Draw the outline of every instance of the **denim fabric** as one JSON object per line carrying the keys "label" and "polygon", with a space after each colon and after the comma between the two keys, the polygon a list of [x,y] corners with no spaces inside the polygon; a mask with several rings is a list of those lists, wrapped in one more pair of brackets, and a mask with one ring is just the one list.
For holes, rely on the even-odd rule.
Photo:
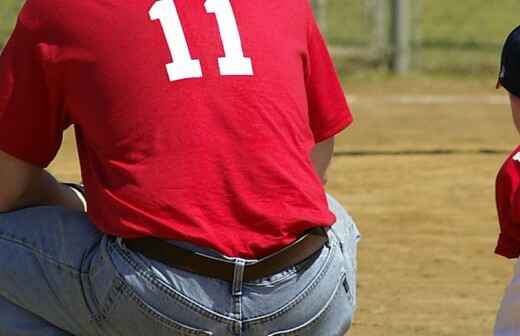
{"label": "denim fabric", "polygon": [[520,307],[520,259],[517,259],[514,267],[513,278],[506,290],[498,311],[497,314],[494,329],[494,336],[515,336],[520,335],[520,321],[519,317]]}
{"label": "denim fabric", "polygon": [[244,266],[255,261],[223,256],[214,251],[197,247],[184,242],[171,242],[215,258],[219,258],[235,264],[235,280],[231,282],[208,278],[169,267],[129,251],[120,240],[103,235],[95,229],[84,214],[56,207],[42,207],[27,209],[0,215],[0,335],[36,335],[41,336],[60,335],[155,335],[275,336],[296,335],[301,336],[316,335],[339,336],[344,334],[350,326],[356,302],[356,252],[359,233],[350,215],[330,196],[328,204],[337,217],[337,222],[329,232],[330,243],[312,257],[277,274],[250,282],[242,280],[241,273]]}

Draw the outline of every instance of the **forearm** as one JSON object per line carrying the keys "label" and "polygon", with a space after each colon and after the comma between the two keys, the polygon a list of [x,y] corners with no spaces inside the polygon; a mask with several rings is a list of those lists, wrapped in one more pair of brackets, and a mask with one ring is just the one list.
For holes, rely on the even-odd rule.
{"label": "forearm", "polygon": [[327,180],[327,171],[330,165],[332,158],[334,150],[334,137],[326,140],[315,145],[315,146],[311,154],[311,160],[317,173],[321,179],[323,184],[326,184]]}
{"label": "forearm", "polygon": [[61,206],[75,210],[84,211],[84,206],[82,201],[71,188],[58,182],[50,173],[42,169],[27,186],[26,190],[15,201],[8,205],[8,209],[1,209],[7,211],[12,211],[17,209],[35,206],[42,206],[46,205],[53,206]]}

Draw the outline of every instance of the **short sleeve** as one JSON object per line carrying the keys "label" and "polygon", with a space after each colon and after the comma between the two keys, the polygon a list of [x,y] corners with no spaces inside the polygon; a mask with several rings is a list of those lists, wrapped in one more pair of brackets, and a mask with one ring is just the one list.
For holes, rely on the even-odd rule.
{"label": "short sleeve", "polygon": [[55,156],[61,144],[63,130],[68,127],[70,123],[63,112],[60,96],[57,84],[51,69],[50,53],[54,48],[47,42],[45,22],[42,22],[44,16],[37,12],[39,1],[28,1],[20,14],[16,27],[0,56],[0,150],[29,163],[46,168]]}
{"label": "short sleeve", "polygon": [[497,177],[496,184],[496,199],[498,216],[500,227],[500,233],[497,246],[495,252],[500,255],[510,258],[517,258],[520,254],[520,160],[520,155],[517,147],[516,153],[508,158],[502,167]]}
{"label": "short sleeve", "polygon": [[308,102],[310,124],[314,137],[316,143],[320,142],[335,135],[348,126],[352,121],[352,116],[346,100],[345,95],[340,83],[332,60],[320,31],[312,14],[308,29],[308,52],[306,79],[306,87]]}

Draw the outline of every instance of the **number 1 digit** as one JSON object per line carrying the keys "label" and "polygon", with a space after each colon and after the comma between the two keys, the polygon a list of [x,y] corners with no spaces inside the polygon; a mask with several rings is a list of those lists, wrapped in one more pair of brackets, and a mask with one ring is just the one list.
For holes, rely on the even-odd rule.
{"label": "number 1 digit", "polygon": [[207,0],[205,3],[206,12],[215,14],[221,37],[225,53],[225,57],[221,57],[218,59],[221,75],[253,75],[253,71],[251,59],[244,56],[241,40],[236,20],[230,0]]}
{"label": "number 1 digit", "polygon": [[192,78],[198,78],[202,77],[202,70],[199,60],[192,59],[176,7],[173,0],[160,0],[155,2],[149,12],[151,20],[160,20],[161,24],[166,40],[168,46],[173,59],[173,62],[166,65],[167,71],[170,81]]}

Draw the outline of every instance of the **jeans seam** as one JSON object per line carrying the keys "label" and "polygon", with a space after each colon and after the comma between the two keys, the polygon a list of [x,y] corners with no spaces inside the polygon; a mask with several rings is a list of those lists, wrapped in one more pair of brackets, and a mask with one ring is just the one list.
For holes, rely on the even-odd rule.
{"label": "jeans seam", "polygon": [[91,294],[93,293],[92,286],[88,277],[89,276],[83,275],[80,279],[80,285],[82,293],[82,297],[85,303],[86,307],[90,314],[89,319],[90,322],[93,322],[97,312],[96,308],[98,307],[97,299],[96,301],[95,297]]}
{"label": "jeans seam", "polygon": [[155,319],[166,327],[183,333],[184,334],[202,336],[208,336],[213,334],[209,331],[201,330],[194,330],[197,329],[187,326],[183,325],[179,322],[173,320],[159,314],[153,310],[149,308],[145,302],[127,285],[123,283],[122,288],[122,292],[135,303],[144,314],[148,314],[151,318]]}
{"label": "jeans seam", "polygon": [[345,272],[345,276],[343,278],[343,287],[344,287],[346,291],[350,302],[353,306],[354,310],[355,308],[353,295],[351,290],[350,285],[348,282],[348,279],[346,274]]}
{"label": "jeans seam", "polygon": [[255,325],[266,322],[272,321],[282,316],[288,312],[307,297],[309,296],[313,289],[317,287],[320,282],[325,276],[327,274],[333,259],[336,255],[337,244],[331,244],[331,249],[325,263],[319,271],[318,274],[304,290],[300,294],[287,304],[281,308],[276,311],[266,315],[253,317],[244,322],[245,325]]}
{"label": "jeans seam", "polygon": [[212,319],[219,322],[231,323],[235,322],[235,319],[231,319],[226,317],[215,314],[215,312],[209,311],[204,307],[202,307],[170,288],[171,287],[166,286],[159,281],[151,274],[149,270],[144,270],[140,269],[140,266],[131,259],[127,252],[121,249],[117,249],[112,246],[107,247],[112,251],[117,253],[135,270],[137,275],[149,281],[156,287],[170,297],[176,301],[185,305],[192,310],[199,313],[205,317]]}
{"label": "jeans seam", "polygon": [[0,232],[0,239],[8,241],[19,245],[44,258],[48,262],[54,264],[59,267],[63,267],[68,269],[74,277],[78,277],[84,273],[78,270],[74,267],[65,263],[61,262],[57,260],[53,257],[45,253],[40,249],[33,246],[26,241],[20,240],[14,236],[9,234],[5,234],[4,232]]}
{"label": "jeans seam", "polygon": [[99,308],[97,313],[93,316],[91,320],[97,324],[98,324],[105,320],[110,313],[110,312],[114,310],[118,303],[118,299],[122,296],[124,288],[124,283],[117,277],[113,280],[111,288],[107,296],[103,301]]}
{"label": "jeans seam", "polygon": [[[93,259],[95,256],[95,251],[99,251],[102,238],[93,244],[82,257],[80,268],[81,272],[80,277],[80,282],[81,294],[86,307],[90,314],[89,318],[89,322],[95,324],[97,327],[96,318],[100,312],[100,304],[97,299],[92,285],[92,280],[98,273],[102,269],[102,265],[92,265]],[[100,330],[96,330],[98,335]]]}
{"label": "jeans seam", "polygon": [[344,247],[343,242],[339,234],[333,226],[330,230],[337,240],[339,244],[341,251],[344,252]]}
{"label": "jeans seam", "polygon": [[325,304],[315,316],[309,321],[295,328],[288,330],[271,333],[267,336],[284,336],[299,335],[295,333],[301,333],[303,329],[307,329],[311,327],[322,320],[325,316],[325,315],[329,310],[333,302],[336,298],[340,290],[340,288],[344,286],[344,282],[346,278],[346,273],[342,273],[340,279],[333,292],[332,296]]}

